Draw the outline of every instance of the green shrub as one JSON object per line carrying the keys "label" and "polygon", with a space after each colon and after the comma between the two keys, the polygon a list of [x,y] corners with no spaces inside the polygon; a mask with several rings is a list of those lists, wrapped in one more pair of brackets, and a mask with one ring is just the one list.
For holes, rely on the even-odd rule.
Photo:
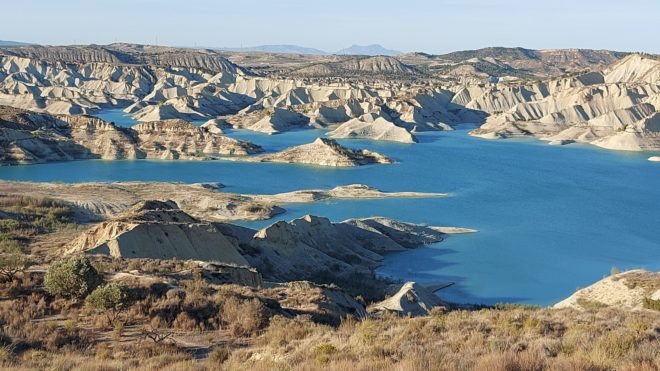
{"label": "green shrub", "polygon": [[313,354],[315,359],[318,363],[325,364],[329,363],[329,357],[336,353],[337,353],[337,348],[333,344],[329,343],[322,343],[315,346],[313,350]]}
{"label": "green shrub", "polygon": [[121,283],[110,283],[99,287],[98,287],[89,294],[85,301],[86,305],[105,312],[110,323],[114,323],[122,311],[123,312],[133,302],[134,298],[133,292],[125,285]]}
{"label": "green shrub", "polygon": [[17,221],[12,219],[0,219],[0,231],[4,233],[13,231],[14,230],[19,228],[21,224]]}
{"label": "green shrub", "polygon": [[649,298],[645,298],[643,302],[643,306],[644,308],[653,310],[660,311],[660,300],[656,300]]}
{"label": "green shrub", "polygon": [[83,298],[102,283],[102,277],[86,257],[74,257],[67,260],[63,260],[53,263],[46,274],[44,280],[44,286],[47,292],[53,295],[68,297]]}

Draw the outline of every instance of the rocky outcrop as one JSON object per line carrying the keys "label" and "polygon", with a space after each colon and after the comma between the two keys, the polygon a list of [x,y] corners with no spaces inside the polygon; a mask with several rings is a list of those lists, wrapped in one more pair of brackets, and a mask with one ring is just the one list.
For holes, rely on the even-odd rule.
{"label": "rocky outcrop", "polygon": [[363,230],[381,234],[391,239],[404,248],[409,249],[423,245],[435,243],[443,240],[445,235],[450,234],[472,233],[477,231],[471,229],[451,227],[439,227],[422,225],[402,222],[382,217],[369,217],[371,218],[350,219],[342,223],[352,225]]}
{"label": "rocky outcrop", "polygon": [[[290,222],[280,221],[255,233],[249,242],[243,237],[244,250],[252,252],[245,257],[265,276],[277,280],[307,279],[322,274],[329,274],[346,278],[352,274],[370,274],[382,261],[384,252],[403,251],[423,245],[442,241],[444,234],[435,227],[429,227],[393,221],[383,218],[350,220],[342,223],[331,223],[328,219],[308,215]],[[227,230],[228,236],[233,234]]]}
{"label": "rocky outcrop", "polygon": [[[117,44],[103,47],[27,47],[0,50],[0,104],[57,114],[89,114],[105,107],[121,105],[136,120],[147,122],[171,119],[206,120],[220,117],[234,127],[270,133],[309,127],[332,127],[347,123],[336,133],[337,137],[365,137],[410,142],[417,131],[450,129],[453,125],[465,122],[483,124],[473,135],[491,138],[530,135],[556,143],[585,142],[611,149],[640,151],[657,148],[658,140],[654,114],[658,106],[658,60],[650,56],[630,55],[605,70],[599,68],[624,56],[616,52],[583,50],[542,50],[495,48],[436,56],[417,54],[400,57],[332,57],[323,62],[290,69],[287,77],[258,77],[228,61],[214,51]],[[410,61],[451,83],[441,85],[436,80],[402,82],[393,77],[426,75],[402,61]],[[562,71],[575,71],[593,67],[591,72],[560,75]],[[325,78],[290,77],[306,75],[305,70],[312,75],[326,74]],[[158,154],[169,158],[177,154],[166,151]],[[555,76],[548,80],[533,80],[539,76]],[[29,153],[18,153],[18,157],[30,157]],[[369,77],[356,80],[350,76]]]}
{"label": "rocky outcrop", "polygon": [[139,123],[131,128],[137,133],[141,149],[145,152],[147,158],[162,159],[182,159],[211,158],[215,155],[244,155],[256,153],[261,151],[261,147],[254,144],[233,139],[220,134],[216,134],[196,126],[186,121],[180,120],[167,120],[163,121]]}
{"label": "rocky outcrop", "polygon": [[264,284],[262,275],[254,268],[243,266],[237,266],[232,264],[220,263],[216,261],[210,262],[200,261],[199,264],[202,269],[201,274],[207,281],[213,284],[237,284],[257,288],[261,288]]}
{"label": "rocky outcrop", "polygon": [[200,127],[210,133],[215,134],[223,134],[224,132],[222,128],[227,126],[227,125],[226,121],[219,119],[212,119],[207,121],[203,124]]}
{"label": "rocky outcrop", "polygon": [[390,159],[378,153],[362,149],[352,149],[344,147],[332,139],[317,138],[313,143],[292,147],[276,153],[238,159],[242,161],[265,162],[292,163],[316,165],[320,166],[349,167],[371,164],[389,164],[394,162]]}
{"label": "rocky outcrop", "polygon": [[87,116],[56,116],[45,114],[41,114],[5,106],[0,106],[0,164],[26,164],[53,161],[61,161],[98,158],[107,159],[131,159],[144,158],[145,154],[140,149],[136,138],[130,130],[123,129],[99,119]]}
{"label": "rocky outcrop", "polygon": [[146,201],[139,204],[117,218],[96,225],[73,241],[67,249],[68,254],[83,252],[91,254],[101,254],[119,258],[189,259],[211,261],[242,266],[249,265],[241,255],[237,245],[217,230],[212,224],[201,222],[180,210],[174,202]]}
{"label": "rocky outcrop", "polygon": [[429,315],[434,307],[438,307],[446,305],[433,292],[419,284],[414,282],[407,282],[400,287],[392,296],[380,302],[371,305],[369,308],[370,313],[381,314],[387,312],[396,314],[402,316],[424,316]]}
{"label": "rocky outcrop", "polygon": [[627,310],[644,308],[644,302],[649,299],[654,300],[660,300],[660,273],[656,272],[649,272],[642,270],[632,270],[609,276],[588,287],[579,290],[569,297],[552,306],[555,308],[573,308],[581,310],[595,309],[609,306]]}
{"label": "rocky outcrop", "polygon": [[220,155],[245,155],[260,152],[262,148],[251,143],[236,140],[195,126],[185,121],[176,120],[142,123],[129,128],[123,128],[94,117],[83,115],[72,116],[37,113],[10,107],[0,106],[0,164],[23,164],[96,158],[112,160],[121,159],[204,159],[215,158]]}

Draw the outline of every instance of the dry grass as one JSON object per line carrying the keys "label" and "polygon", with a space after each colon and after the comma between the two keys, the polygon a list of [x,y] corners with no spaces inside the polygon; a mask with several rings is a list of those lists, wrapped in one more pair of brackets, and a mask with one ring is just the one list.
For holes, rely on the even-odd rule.
{"label": "dry grass", "polygon": [[302,324],[299,319],[273,319],[270,326],[253,348],[235,352],[226,363],[232,369],[268,369],[274,365],[283,369],[310,370],[323,368],[337,370],[579,370],[640,369],[657,369],[660,365],[660,316],[649,311],[627,313],[611,309],[587,312],[547,309],[508,308],[473,311],[454,311],[444,315],[421,318],[395,318],[371,319],[360,322],[351,321],[336,328],[311,324]]}
{"label": "dry grass", "polygon": [[44,198],[14,195],[0,195],[0,246],[0,253],[5,253],[9,250],[18,250],[24,253],[32,253],[31,244],[37,239],[71,225],[72,221],[70,208],[62,203]]}

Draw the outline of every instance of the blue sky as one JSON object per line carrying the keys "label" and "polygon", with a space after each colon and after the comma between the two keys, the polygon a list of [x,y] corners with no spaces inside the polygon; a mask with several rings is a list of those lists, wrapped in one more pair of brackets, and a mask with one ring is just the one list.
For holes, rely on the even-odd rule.
{"label": "blue sky", "polygon": [[355,44],[379,43],[387,47],[403,51],[421,51],[436,53],[492,46],[521,46],[531,48],[589,48],[660,53],[660,0],[442,0],[380,0],[376,1],[340,0],[302,0],[234,1],[188,0],[179,1],[133,0],[98,1],[88,0],[22,0],[5,2],[2,6],[3,19],[0,23],[0,39],[59,45],[65,44],[110,43],[118,41],[179,46],[249,46],[267,44],[293,44],[333,51]]}

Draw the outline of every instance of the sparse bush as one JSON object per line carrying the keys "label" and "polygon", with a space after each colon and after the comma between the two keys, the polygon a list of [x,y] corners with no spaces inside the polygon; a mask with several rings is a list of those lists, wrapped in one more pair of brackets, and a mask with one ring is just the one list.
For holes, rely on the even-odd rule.
{"label": "sparse bush", "polygon": [[336,353],[337,353],[337,348],[333,344],[327,343],[323,343],[315,346],[313,350],[313,355],[316,361],[322,364],[328,363],[329,357]]}
{"label": "sparse bush", "polygon": [[0,219],[0,232],[5,233],[6,233],[10,232],[19,228],[20,224],[17,220],[11,219]]}
{"label": "sparse bush", "polygon": [[63,324],[63,328],[67,331],[71,331],[74,330],[77,326],[77,322],[71,319],[67,319]]}
{"label": "sparse bush", "polygon": [[597,344],[598,348],[602,349],[609,358],[613,359],[619,359],[633,349],[639,341],[638,337],[630,331],[614,330],[615,331],[610,331],[600,338]]}
{"label": "sparse bush", "polygon": [[196,320],[189,315],[189,314],[185,312],[180,312],[177,316],[173,322],[171,327],[178,329],[188,331],[198,331],[199,329],[198,325]]}
{"label": "sparse bush", "polygon": [[83,298],[102,283],[102,277],[92,265],[86,257],[74,257],[67,260],[63,260],[53,263],[48,270],[44,279],[44,286],[47,292],[53,295],[57,295],[65,297]]}
{"label": "sparse bush", "polygon": [[589,310],[598,310],[606,307],[606,305],[605,304],[598,301],[585,299],[583,298],[578,298],[576,302],[578,305],[584,309]]}
{"label": "sparse bush", "polygon": [[264,334],[260,339],[265,343],[273,347],[279,347],[287,345],[289,342],[302,339],[315,332],[319,328],[330,330],[330,328],[322,325],[318,325],[314,323],[309,315],[300,315],[292,319],[287,318],[280,316],[274,316],[271,320]]}
{"label": "sparse bush", "polygon": [[208,361],[211,365],[211,369],[215,366],[221,365],[228,360],[231,355],[231,350],[225,347],[215,347],[209,354]]}
{"label": "sparse bush", "polygon": [[19,244],[13,240],[3,239],[0,243],[0,273],[6,280],[11,282],[15,280],[17,274],[26,270],[33,262],[29,257],[22,252]]}

